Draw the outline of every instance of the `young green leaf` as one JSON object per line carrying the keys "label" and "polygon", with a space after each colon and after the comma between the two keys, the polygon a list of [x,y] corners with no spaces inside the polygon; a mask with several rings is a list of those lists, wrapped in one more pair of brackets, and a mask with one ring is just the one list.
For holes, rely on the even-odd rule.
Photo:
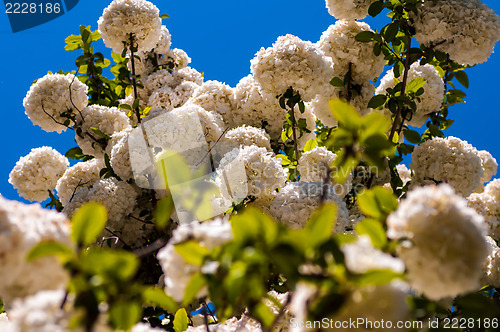
{"label": "young green leaf", "polygon": [[107,217],[107,212],[104,206],[95,202],[91,202],[83,205],[74,215],[72,219],[72,232],[71,236],[74,242],[80,245],[87,246],[94,242],[104,229],[106,225]]}
{"label": "young green leaf", "polygon": [[188,318],[186,310],[184,308],[180,308],[175,314],[173,323],[173,327],[175,332],[182,332],[186,330],[188,326]]}
{"label": "young green leaf", "polygon": [[193,240],[189,240],[187,241],[181,242],[174,245],[175,249],[184,259],[187,263],[192,264],[200,267],[203,263],[204,257],[209,254],[209,250],[205,247],[202,246],[197,242]]}
{"label": "young green leaf", "polygon": [[32,248],[28,254],[26,259],[29,261],[32,261],[39,258],[44,257],[55,255],[59,257],[64,260],[72,256],[74,252],[72,249],[63,244],[59,242],[53,241],[45,241],[39,243]]}

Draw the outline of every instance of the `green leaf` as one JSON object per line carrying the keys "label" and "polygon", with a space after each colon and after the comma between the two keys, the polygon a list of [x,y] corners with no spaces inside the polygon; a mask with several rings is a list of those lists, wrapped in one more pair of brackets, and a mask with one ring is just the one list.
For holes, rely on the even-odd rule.
{"label": "green leaf", "polygon": [[162,19],[166,19],[170,18],[170,16],[166,14],[161,14],[160,17]]}
{"label": "green leaf", "polygon": [[398,204],[396,199],[391,191],[382,187],[374,187],[373,189],[364,191],[358,195],[358,205],[363,213],[369,216],[379,220],[384,219],[386,215],[393,211],[397,209]]}
{"label": "green leaf", "polygon": [[338,121],[340,125],[350,130],[356,130],[360,125],[362,121],[362,118],[354,107],[348,103],[340,99],[334,99],[329,101],[329,106],[332,113],[334,117]]}
{"label": "green leaf", "polygon": [[369,42],[373,40],[375,34],[373,32],[369,31],[362,31],[355,36],[355,40],[361,42]]}
{"label": "green leaf", "polygon": [[185,289],[184,297],[183,298],[183,306],[187,306],[192,303],[195,299],[200,290],[205,286],[205,279],[201,273],[196,273],[191,279]]}
{"label": "green leaf", "polygon": [[232,229],[235,241],[240,242],[253,241],[264,238],[267,244],[273,244],[278,236],[278,226],[271,217],[259,210],[253,207],[247,207],[243,213],[236,215],[230,219],[231,221]]}
{"label": "green leaf", "polygon": [[74,215],[72,219],[72,232],[71,236],[74,242],[80,245],[87,246],[94,242],[103,231],[106,225],[107,217],[107,212],[104,206],[95,202],[91,202],[83,205]]}
{"label": "green leaf", "polygon": [[333,233],[336,221],[337,208],[335,204],[331,203],[323,205],[313,213],[306,224],[305,229],[308,234],[308,244],[313,248],[318,246],[323,243],[331,237]]}
{"label": "green leaf", "polygon": [[368,104],[368,108],[371,108],[376,109],[379,107],[384,105],[387,99],[386,95],[378,94],[380,95],[375,95],[375,96],[371,98]]}
{"label": "green leaf", "polygon": [[193,240],[189,240],[187,241],[181,242],[174,245],[175,249],[184,259],[187,263],[192,264],[200,267],[203,263],[204,257],[209,254],[210,251],[205,247],[202,246],[197,242]]}
{"label": "green leaf", "polygon": [[397,21],[389,24],[385,30],[384,35],[385,39],[390,42],[392,42],[398,32],[399,27],[399,23]]}
{"label": "green leaf", "polygon": [[186,330],[188,326],[188,318],[186,310],[184,308],[180,308],[175,314],[173,323],[173,327],[175,332],[182,332]]}
{"label": "green leaf", "polygon": [[164,229],[167,225],[170,220],[170,217],[174,209],[174,203],[172,197],[169,195],[159,201],[155,210],[153,213],[154,219],[155,224],[158,229]]}
{"label": "green leaf", "polygon": [[95,127],[90,127],[91,130],[96,134],[106,139],[106,140],[110,140],[111,138],[111,136],[103,132],[99,129]]}
{"label": "green leaf", "polygon": [[142,296],[144,301],[148,304],[160,307],[167,311],[172,313],[176,311],[178,307],[176,301],[166,294],[162,289],[152,286],[147,286],[142,292]]}
{"label": "green leaf", "polygon": [[339,87],[343,87],[344,86],[344,82],[341,78],[337,77],[335,77],[330,80],[330,84],[333,86]]}
{"label": "green leaf", "polygon": [[405,276],[401,274],[389,269],[385,269],[381,270],[372,270],[365,273],[354,278],[354,282],[360,287],[371,285],[383,285],[388,283],[395,279],[401,279]]}
{"label": "green leaf", "polygon": [[317,147],[318,146],[318,142],[317,138],[315,138],[307,141],[304,147],[303,151],[305,152],[310,151]]}
{"label": "green leaf", "polygon": [[469,86],[469,80],[467,74],[462,70],[463,71],[458,71],[454,73],[455,78],[459,81],[459,83],[463,85],[466,88],[470,87]]}
{"label": "green leaf", "polygon": [[407,92],[416,92],[425,85],[426,81],[424,78],[420,77],[412,80],[407,84],[406,89]]}
{"label": "green leaf", "polygon": [[127,331],[141,319],[142,309],[140,304],[136,302],[130,302],[120,301],[113,304],[110,309],[110,319],[113,325],[116,329],[121,330]]}
{"label": "green leaf", "polygon": [[407,140],[409,142],[413,144],[418,144],[421,142],[421,138],[420,134],[416,131],[407,129],[403,132],[404,136]]}
{"label": "green leaf", "polygon": [[393,68],[394,73],[394,77],[396,78],[400,77],[403,72],[404,68],[404,66],[402,62],[397,60]]}
{"label": "green leaf", "polygon": [[380,249],[384,247],[387,243],[387,239],[385,231],[383,227],[379,221],[372,219],[366,219],[363,220],[359,223],[355,225],[354,229],[358,235],[366,235],[370,237],[373,246]]}
{"label": "green leaf", "polygon": [[53,241],[45,241],[39,243],[33,247],[30,251],[27,256],[27,261],[32,261],[42,257],[45,257],[55,255],[59,257],[64,260],[65,260],[73,255],[73,250],[65,245],[59,242]]}
{"label": "green leaf", "polygon": [[139,265],[139,259],[131,252],[101,247],[92,247],[83,252],[81,260],[82,265],[87,272],[98,275],[111,282],[126,282],[133,278],[137,272]]}
{"label": "green leaf", "polygon": [[384,8],[385,7],[383,2],[381,1],[374,1],[370,6],[368,10],[368,14],[373,17],[377,16]]}

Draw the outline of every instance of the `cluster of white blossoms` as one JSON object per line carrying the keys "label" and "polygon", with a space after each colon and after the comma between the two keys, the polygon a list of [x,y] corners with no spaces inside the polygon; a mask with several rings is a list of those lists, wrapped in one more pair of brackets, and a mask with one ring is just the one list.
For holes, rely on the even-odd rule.
{"label": "cluster of white blossoms", "polygon": [[373,31],[368,24],[361,22],[338,20],[335,24],[330,26],[322,35],[320,39],[317,43],[317,47],[328,57],[332,58],[334,72],[334,76],[339,77],[343,79],[351,67],[351,76],[354,83],[358,84],[365,83],[378,77],[384,69],[385,61],[383,54],[375,56],[373,52],[373,44],[356,41],[354,36],[363,31]]}
{"label": "cluster of white blossoms", "polygon": [[17,191],[20,196],[30,201],[36,201],[41,202],[49,197],[49,191],[55,189],[57,182],[62,176],[69,166],[69,162],[67,158],[62,155],[53,148],[44,146],[36,149],[32,149],[30,153],[19,160],[9,175],[9,182]]}
{"label": "cluster of white blossoms", "polygon": [[356,20],[365,18],[367,16],[369,7],[375,0],[326,0],[326,7],[328,10],[329,14],[340,20]]}
{"label": "cluster of white blossoms", "polygon": [[95,158],[85,162],[80,162],[67,169],[61,178],[57,182],[56,188],[58,196],[64,207],[78,189],[86,187],[91,187],[94,183],[100,179],[100,170],[105,167],[103,160]]}
{"label": "cluster of white blossoms", "polygon": [[412,13],[413,24],[416,31],[415,39],[422,45],[430,47],[434,45],[436,49],[449,54],[451,59],[463,65],[475,65],[486,61],[493,52],[495,43],[500,39],[500,19],[497,14],[480,0],[432,0],[419,3],[417,14]]}
{"label": "cluster of white blossoms", "polygon": [[467,197],[468,206],[474,209],[481,215],[484,217],[488,230],[488,234],[495,239],[500,239],[500,179],[495,179],[486,185],[482,193],[474,193]]}
{"label": "cluster of white blossoms", "polygon": [[[336,182],[333,178],[333,173],[331,167],[332,163],[336,160],[337,155],[324,147],[317,147],[309,151],[303,153],[299,160],[297,169],[299,172],[301,181],[308,182],[322,182],[326,181],[334,188],[335,192],[338,197],[343,197],[352,189],[352,174],[349,174],[345,182],[341,184]],[[326,177],[330,171],[330,178]]]}
{"label": "cluster of white blossoms", "polygon": [[[333,127],[338,125],[338,122],[333,115],[329,106],[329,100],[340,98],[347,99],[347,92],[345,88],[341,87],[328,86],[323,92],[319,94],[312,100],[311,105],[315,114],[322,124],[328,127]],[[360,85],[360,94],[352,95],[349,103],[363,116],[368,114],[373,110],[368,107],[368,103],[373,96],[375,91],[373,84],[368,82]]]}
{"label": "cluster of white blossoms", "polygon": [[229,122],[228,121],[227,117],[231,116],[231,112],[234,108],[234,94],[232,88],[226,84],[213,80],[205,82],[195,90],[189,102],[199,105],[207,111],[215,112],[219,114],[223,117],[225,123]]}
{"label": "cluster of white blossoms", "polygon": [[[224,174],[230,174],[232,177],[246,179],[247,183],[247,196],[251,195],[256,197],[263,196],[269,196],[273,194],[275,190],[284,186],[287,178],[288,170],[281,167],[281,160],[276,158],[275,154],[270,152],[265,148],[254,145],[245,146],[240,149],[234,149],[226,154],[221,160],[217,172],[218,178],[224,178]],[[244,169],[238,166],[244,164]],[[247,174],[239,174],[244,171]]]}
{"label": "cluster of white blossoms", "polygon": [[130,126],[130,122],[126,114],[121,110],[115,107],[109,107],[98,105],[91,105],[81,110],[82,117],[79,118],[80,123],[81,133],[77,131],[75,134],[75,139],[84,154],[93,156],[97,158],[103,158],[106,146],[106,139],[100,135],[104,134],[108,136],[125,129]]}
{"label": "cluster of white blossoms", "polygon": [[98,29],[106,46],[110,48],[115,52],[121,54],[124,48],[124,42],[129,48],[132,34],[133,40],[139,51],[147,52],[154,48],[162,34],[162,24],[158,8],[150,2],[145,0],[114,0],[109,6],[105,8],[102,15],[98,21]]}
{"label": "cluster of white blossoms", "polygon": [[398,249],[398,255],[404,262],[406,266],[410,285],[416,291],[423,294],[430,299],[435,300],[456,296],[478,288],[482,263],[487,256],[486,245],[483,235],[484,229],[484,219],[473,210],[467,206],[465,199],[455,194],[453,188],[446,184],[442,184],[438,186],[432,185],[412,190],[400,204],[398,209],[390,215],[387,220],[388,229],[387,234],[392,239],[407,239],[409,243],[402,244]]}
{"label": "cluster of white blossoms", "polygon": [[481,281],[481,286],[490,285],[496,287],[500,287],[500,249],[494,239],[488,236],[487,235],[486,239],[488,250],[488,257],[484,262],[482,270],[483,274]]}
{"label": "cluster of white blossoms", "polygon": [[[170,240],[167,245],[158,252],[157,257],[165,276],[164,275],[165,290],[168,295],[178,302],[182,302],[185,290],[192,277],[204,268],[186,262],[182,255],[177,252],[175,245],[190,240],[196,241],[202,246],[210,250],[232,240],[233,236],[231,225],[227,220],[219,219],[215,219],[204,223],[197,222],[179,225],[174,231]],[[207,292],[206,288],[198,292],[197,297],[203,297]]]}
{"label": "cluster of white blossoms", "polygon": [[489,182],[492,178],[492,177],[496,175],[498,167],[498,164],[495,158],[488,151],[484,150],[481,150],[477,152],[480,158],[481,158],[481,162],[483,170],[484,170],[484,174],[481,180],[482,184],[483,183]]}
{"label": "cluster of white blossoms", "polygon": [[483,177],[484,173],[481,163],[481,159],[478,155],[478,151],[470,144],[455,137],[450,136],[446,139],[435,137],[416,146],[411,156],[412,160],[409,168],[415,173],[412,182],[412,186],[421,186],[427,184],[435,184],[441,182],[445,182],[451,185],[457,193],[465,197],[471,194],[480,184]]}
{"label": "cluster of white blossoms", "polygon": [[226,132],[224,136],[224,140],[237,146],[248,146],[255,145],[258,147],[264,148],[268,151],[272,151],[270,143],[270,135],[263,129],[244,125],[239,127],[232,129]]}
{"label": "cluster of white blossoms", "polygon": [[87,106],[88,100],[88,87],[77,79],[74,75],[48,74],[36,81],[30,88],[23,101],[23,105],[25,108],[25,113],[34,124],[39,126],[46,132],[56,132],[60,133],[66,130],[68,126],[74,125],[71,121],[65,125],[68,118],[60,115],[68,111],[73,114]]}
{"label": "cluster of white blossoms", "polygon": [[154,53],[161,54],[165,54],[170,50],[171,42],[171,35],[167,27],[163,25],[161,27],[160,38],[154,48]]}
{"label": "cluster of white blossoms", "polygon": [[317,182],[304,182],[290,182],[277,193],[273,201],[268,205],[262,206],[263,210],[269,213],[276,221],[284,224],[293,229],[300,229],[304,227],[312,213],[323,203],[334,203],[337,207],[335,232],[343,232],[348,219],[348,211],[345,204],[336,194],[332,186]]}
{"label": "cluster of white blossoms", "polygon": [[[136,75],[144,77],[153,73],[155,69],[166,68],[173,70],[178,70],[187,67],[191,61],[186,52],[181,49],[176,48],[174,49],[169,49],[166,53],[162,54],[155,53],[154,50],[151,52],[138,52],[137,55],[141,60],[134,61],[135,71]],[[130,71],[132,71],[131,61],[127,61],[127,66]]]}
{"label": "cluster of white blossoms", "polygon": [[135,148],[134,146],[130,147],[128,143],[129,137],[132,131],[133,131],[132,127],[129,127],[113,134],[107,146],[106,151],[110,159],[110,164],[113,170],[118,177],[123,180],[126,181],[130,179],[134,176],[130,160],[130,150]]}
{"label": "cluster of white blossoms", "polygon": [[[444,93],[444,82],[435,68],[431,64],[421,65],[418,63],[413,63],[408,72],[408,82],[418,78],[424,78],[426,82],[423,87],[424,93],[416,98],[417,110],[411,114],[411,118],[406,123],[412,126],[419,127],[423,126],[426,122],[430,113],[439,112],[443,101]],[[388,88],[393,88],[396,84],[393,70],[391,68],[381,80],[380,84],[374,93],[378,94],[384,94]],[[392,114],[388,109],[384,109],[384,115],[390,118]]]}
{"label": "cluster of white blossoms", "polygon": [[38,204],[28,205],[18,202],[7,200],[0,196],[0,280],[0,298],[7,302],[15,298],[28,296],[45,289],[54,289],[65,286],[69,279],[69,275],[55,256],[48,256],[28,262],[26,258],[31,249],[41,241],[56,241],[71,247],[69,220],[62,214],[44,209]]}
{"label": "cluster of white blossoms", "polygon": [[325,57],[323,53],[315,45],[308,41],[304,41],[297,37],[289,34],[288,35],[279,37],[272,47],[266,49],[262,48],[251,61],[251,71],[255,78],[260,84],[262,88],[272,95],[276,96],[284,93],[291,87],[300,94],[303,101],[311,101],[316,95],[326,87],[333,76],[333,66],[330,58]]}
{"label": "cluster of white blossoms", "polygon": [[[210,332],[235,332],[239,331],[250,332],[263,332],[263,330],[259,323],[243,314],[241,318],[233,317],[221,323],[216,324],[212,324],[208,326]],[[186,332],[207,332],[207,328],[204,324],[196,326],[189,326]],[[273,329],[273,331],[280,332],[280,330]]]}

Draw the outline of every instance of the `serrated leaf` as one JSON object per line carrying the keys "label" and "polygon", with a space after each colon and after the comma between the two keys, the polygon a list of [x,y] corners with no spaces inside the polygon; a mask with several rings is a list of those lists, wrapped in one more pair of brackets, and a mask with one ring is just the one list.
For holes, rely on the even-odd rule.
{"label": "serrated leaf", "polygon": [[94,242],[104,229],[107,221],[107,212],[105,207],[101,204],[95,202],[91,202],[85,204],[77,210],[72,219],[72,230],[71,237],[76,244],[87,246]]}

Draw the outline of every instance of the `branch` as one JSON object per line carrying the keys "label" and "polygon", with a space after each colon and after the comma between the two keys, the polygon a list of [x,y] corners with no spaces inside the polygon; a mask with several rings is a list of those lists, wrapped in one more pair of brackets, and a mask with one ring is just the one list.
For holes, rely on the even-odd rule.
{"label": "branch", "polygon": [[[137,89],[136,74],[135,69],[134,48],[134,37],[133,33],[130,33],[130,44],[131,58],[132,76],[132,80],[134,95],[134,103],[138,96]],[[137,106],[135,110],[138,119],[138,123],[141,123],[140,112]]]}

